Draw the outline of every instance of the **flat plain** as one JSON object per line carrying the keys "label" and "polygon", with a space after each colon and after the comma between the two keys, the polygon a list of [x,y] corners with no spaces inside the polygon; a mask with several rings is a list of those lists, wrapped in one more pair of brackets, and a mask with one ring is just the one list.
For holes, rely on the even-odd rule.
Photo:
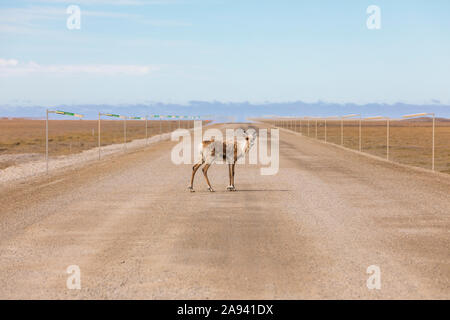
{"label": "flat plain", "polygon": [[[422,119],[414,120],[391,120],[389,134],[389,160],[400,163],[428,169],[431,169],[432,159],[432,123],[430,119]],[[387,158],[387,121],[364,120],[361,127],[361,143],[362,151],[383,158]],[[441,172],[450,173],[450,119],[437,119],[435,130],[435,170]],[[297,120],[287,121],[282,127],[302,134],[309,137],[325,141],[325,119],[318,120],[316,130],[316,120]],[[355,150],[359,150],[359,120],[344,120],[343,146]],[[326,141],[341,146],[341,122],[337,120],[327,120],[326,127]],[[275,125],[275,121],[264,121]]]}
{"label": "flat plain", "polygon": [[[15,119],[0,119],[0,169],[22,162],[45,157],[45,120]],[[49,120],[49,156],[51,157],[76,153],[93,148],[98,147],[98,120]],[[109,120],[101,119],[101,145],[124,143],[124,120]],[[184,128],[189,128],[193,127],[193,121],[183,120],[149,120],[147,124],[147,133],[148,137],[162,133],[169,132],[179,127]],[[142,139],[146,137],[145,120],[126,120],[126,141],[129,142],[135,139]]]}

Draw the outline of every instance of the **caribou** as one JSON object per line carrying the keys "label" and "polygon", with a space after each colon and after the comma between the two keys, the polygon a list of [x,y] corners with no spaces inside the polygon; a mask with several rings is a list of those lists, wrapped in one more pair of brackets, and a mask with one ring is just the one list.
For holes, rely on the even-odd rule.
{"label": "caribou", "polygon": [[209,168],[217,159],[221,159],[228,164],[229,174],[229,184],[226,189],[228,191],[236,191],[234,182],[235,170],[235,165],[238,160],[246,155],[252,147],[256,139],[256,130],[252,129],[248,129],[247,131],[241,129],[241,136],[233,136],[233,140],[226,140],[224,141],[212,139],[203,141],[199,146],[200,156],[200,160],[193,166],[190,186],[188,188],[191,192],[195,192],[193,186],[195,174],[199,168],[203,165],[202,171],[210,192],[215,192],[211,185],[207,173]]}

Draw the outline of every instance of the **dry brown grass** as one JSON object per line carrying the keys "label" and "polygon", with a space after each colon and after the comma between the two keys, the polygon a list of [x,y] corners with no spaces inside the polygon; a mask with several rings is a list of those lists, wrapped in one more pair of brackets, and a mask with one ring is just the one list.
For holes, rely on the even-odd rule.
{"label": "dry brown grass", "polygon": [[[98,120],[49,120],[49,152],[50,156],[55,156],[81,152],[98,146]],[[13,119],[0,119],[0,155],[11,154],[45,154],[45,120]],[[101,120],[101,140],[102,146],[124,142],[124,129],[122,120]],[[127,120],[127,142],[137,139],[141,139],[145,138],[145,120]],[[161,123],[161,132],[163,133],[172,131],[178,128],[179,120],[163,120]],[[160,132],[160,120],[148,120],[148,137],[159,134]],[[14,165],[14,161],[0,159],[0,168],[4,168],[11,165]],[[193,126],[193,121],[184,120],[180,120],[181,127],[186,128]]]}
{"label": "dry brown grass", "polygon": [[[389,156],[390,160],[401,163],[424,168],[431,169],[432,145],[432,122],[429,120],[425,121],[422,119],[404,121],[406,120],[391,121],[390,126],[390,141]],[[387,138],[386,121],[379,121],[367,120],[362,122],[362,151],[381,157],[386,158],[387,148]],[[450,121],[446,120],[436,119],[435,146],[435,170],[443,172],[450,173]],[[344,123],[344,146],[355,150],[359,150],[359,120],[346,120]],[[327,141],[336,144],[341,144],[341,121],[327,120]],[[306,120],[298,121],[286,129],[296,131],[308,136],[308,124]],[[317,138],[321,140],[325,140],[325,121],[320,119],[317,123]],[[316,121],[313,119],[309,121],[309,137],[316,138]]]}

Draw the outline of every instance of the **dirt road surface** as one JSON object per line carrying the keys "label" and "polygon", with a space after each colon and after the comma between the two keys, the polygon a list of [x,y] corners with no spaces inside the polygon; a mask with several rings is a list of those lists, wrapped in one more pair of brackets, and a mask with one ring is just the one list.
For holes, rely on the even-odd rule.
{"label": "dirt road surface", "polygon": [[[450,177],[410,169],[373,159],[282,130],[280,134],[280,170],[276,176],[262,176],[257,165],[238,166],[236,170],[236,192],[226,192],[228,173],[226,166],[213,166],[209,172],[216,193],[208,192],[200,170],[197,174],[194,194],[187,191],[191,170],[189,165],[176,166],[170,160],[170,151],[175,142],[165,141],[144,149],[94,162],[81,169],[53,173],[47,178],[39,178],[18,184],[3,187],[0,191],[0,298],[114,299],[119,298],[171,299],[178,298],[234,299],[391,298],[450,298]],[[66,285],[68,265],[78,265],[81,271],[81,290],[69,290]],[[370,275],[365,272],[370,265],[380,266],[381,274],[381,289],[368,290],[366,283]]]}

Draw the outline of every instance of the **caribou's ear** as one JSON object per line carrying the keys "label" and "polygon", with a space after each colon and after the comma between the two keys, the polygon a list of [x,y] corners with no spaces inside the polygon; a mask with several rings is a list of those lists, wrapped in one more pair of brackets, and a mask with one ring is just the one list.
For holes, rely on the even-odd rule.
{"label": "caribou's ear", "polygon": [[257,132],[256,129],[252,128],[249,128],[246,133],[253,138],[255,138],[257,136]]}

